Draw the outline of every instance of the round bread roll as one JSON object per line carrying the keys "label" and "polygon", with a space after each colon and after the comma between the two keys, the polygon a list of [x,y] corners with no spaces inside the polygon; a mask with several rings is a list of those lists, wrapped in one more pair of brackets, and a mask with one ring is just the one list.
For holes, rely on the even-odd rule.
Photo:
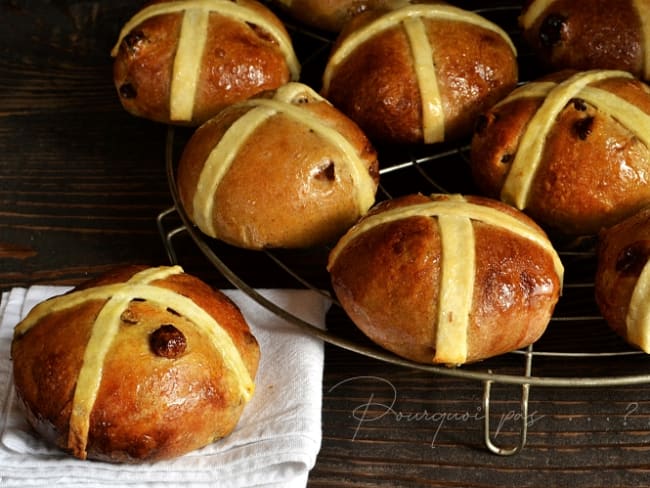
{"label": "round bread roll", "polygon": [[272,0],[274,4],[284,11],[288,12],[292,17],[308,26],[331,32],[340,32],[345,25],[355,16],[368,10],[389,6],[409,4],[413,1],[403,0],[291,0]]}
{"label": "round bread roll", "polygon": [[350,21],[337,40],[324,71],[322,92],[331,102],[359,124],[371,140],[389,143],[434,143],[457,139],[470,135],[477,115],[511,91],[516,85],[518,74],[515,48],[507,34],[501,28],[477,14],[444,4],[415,4],[391,10],[376,10],[362,13]]}
{"label": "round bread roll", "polygon": [[205,234],[236,246],[251,249],[274,248],[302,248],[324,243],[337,238],[373,205],[378,183],[378,164],[375,150],[358,126],[310,88],[300,83],[290,83],[273,92],[226,108],[196,131],[186,145],[180,159],[177,175],[177,182],[181,203],[188,216]]}
{"label": "round bread roll", "polygon": [[471,164],[476,184],[485,195],[505,201],[529,214],[549,232],[558,236],[573,236],[592,235],[633,213],[650,202],[650,89],[627,72],[603,70],[582,72],[563,71],[524,85],[516,90],[478,119],[471,147]]}
{"label": "round bread roll", "polygon": [[601,232],[599,242],[595,283],[595,293],[596,301],[603,316],[611,328],[628,342],[650,354],[650,208],[645,208],[621,222]]}
{"label": "round bread roll", "polygon": [[517,349],[535,342],[546,329],[560,294],[563,277],[563,266],[545,233],[527,216],[500,202],[479,197],[452,195],[409,195],[378,204],[340,240],[330,254],[328,266],[334,291],[344,309],[358,328],[376,343],[400,356],[419,362],[458,365],[483,359]]}
{"label": "round bread roll", "polygon": [[183,125],[199,125],[225,106],[248,98],[264,90],[273,89],[299,77],[300,67],[287,32],[280,20],[266,7],[254,0],[179,0],[153,2],[134,15],[125,25],[111,54],[114,58],[114,82],[122,105],[131,114],[159,122]]}
{"label": "round bread roll", "polygon": [[627,71],[646,80],[650,78],[650,3],[646,0],[582,0],[578,2],[571,0],[529,0],[519,19],[523,37],[534,53],[547,70],[575,69],[579,70],[602,69],[614,69]]}
{"label": "round bread roll", "polygon": [[224,295],[176,266],[153,268],[125,266],[81,286],[68,293],[40,303],[16,327],[11,349],[16,392],[29,422],[43,438],[78,458],[131,463],[171,458],[204,446],[231,433],[254,390],[254,381],[259,359],[259,346],[238,308]]}

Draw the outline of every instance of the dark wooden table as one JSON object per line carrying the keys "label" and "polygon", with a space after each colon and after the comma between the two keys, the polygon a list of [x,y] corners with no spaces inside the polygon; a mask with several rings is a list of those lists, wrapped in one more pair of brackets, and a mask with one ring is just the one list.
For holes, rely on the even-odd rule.
{"label": "dark wooden table", "polygon": [[[166,264],[169,260],[157,226],[157,216],[172,205],[165,169],[166,127],[130,116],[122,110],[112,84],[110,51],[121,25],[134,12],[134,2],[52,1],[33,2],[16,0],[0,2],[0,289],[37,284],[73,285],[121,263]],[[550,487],[650,486],[650,384],[581,387],[533,386],[530,390],[527,444],[521,452],[508,458],[489,453],[483,441],[483,381],[457,378],[387,363],[327,344],[323,389],[323,442],[316,466],[310,476],[310,486]],[[491,437],[498,445],[510,446],[520,442],[520,385],[494,384],[490,403]],[[543,373],[573,376],[611,374],[614,367],[627,373],[648,370],[647,360],[636,357],[628,360],[542,360]],[[175,252],[182,266],[219,287],[231,286],[198,251],[185,233],[173,238]],[[268,267],[252,261],[242,271],[254,286],[285,286]],[[477,367],[480,372],[492,367],[516,374],[522,370],[522,356],[514,355]],[[329,318],[332,328],[355,336],[344,316],[335,310]],[[593,333],[587,325],[571,336],[576,343]]]}

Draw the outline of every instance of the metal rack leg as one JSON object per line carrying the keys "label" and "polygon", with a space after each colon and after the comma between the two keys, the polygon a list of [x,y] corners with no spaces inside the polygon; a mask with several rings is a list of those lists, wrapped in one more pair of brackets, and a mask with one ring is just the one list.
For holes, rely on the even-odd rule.
{"label": "metal rack leg", "polygon": [[[526,383],[521,385],[520,416],[520,429],[519,444],[509,447],[501,447],[496,445],[492,439],[492,432],[490,416],[490,399],[492,380],[486,380],[484,383],[483,404],[484,418],[484,442],[486,446],[492,453],[503,456],[511,456],[521,451],[524,447],[527,440],[528,418],[528,405],[530,385]],[[532,369],[532,344],[528,349],[526,354],[525,375],[530,377]]]}
{"label": "metal rack leg", "polygon": [[171,264],[177,264],[178,262],[172,241],[173,237],[182,232],[186,231],[185,227],[181,226],[175,228],[168,232],[165,228],[164,219],[176,213],[176,209],[172,207],[160,213],[157,218],[157,225],[159,234],[162,240],[168,258]]}
{"label": "metal rack leg", "polygon": [[492,432],[490,418],[490,396],[492,380],[484,381],[483,409],[484,411],[484,442],[488,449],[493,453],[503,456],[510,456],[515,454],[522,450],[526,443],[528,422],[528,408],[529,384],[522,385],[521,409],[520,422],[520,436],[518,445],[510,447],[499,447],[492,441],[491,432]]}

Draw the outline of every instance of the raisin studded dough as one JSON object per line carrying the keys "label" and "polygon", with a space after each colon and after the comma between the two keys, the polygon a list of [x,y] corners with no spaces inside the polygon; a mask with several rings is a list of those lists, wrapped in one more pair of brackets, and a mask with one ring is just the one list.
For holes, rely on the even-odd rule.
{"label": "raisin studded dough", "polygon": [[571,0],[529,0],[522,12],[519,21],[524,39],[531,48],[546,70],[574,69],[579,70],[602,69],[614,69],[627,71],[642,79],[650,80],[650,0],[582,0],[578,2]]}
{"label": "raisin studded dough", "polygon": [[125,109],[135,115],[166,123],[190,125],[199,125],[227,105],[247,98],[267,89],[272,89],[299,77],[300,69],[289,35],[280,20],[268,9],[254,0],[198,0],[176,1],[157,1],[136,13],[124,26],[111,53],[114,58],[114,81],[121,101]]}
{"label": "raisin studded dough", "polygon": [[650,201],[650,188],[647,184],[650,172],[650,89],[627,72],[611,70],[593,70],[581,72],[567,71],[554,74],[519,87],[479,118],[472,141],[471,154],[472,171],[477,185],[488,196],[500,199],[525,211],[553,233],[572,236],[591,235],[633,213]]}
{"label": "raisin studded dough", "polygon": [[603,231],[599,237],[598,257],[595,284],[595,296],[600,310],[610,327],[629,343],[650,354],[650,278],[650,208],[645,208],[612,227]]}
{"label": "raisin studded dough", "polygon": [[78,457],[120,462],[136,462],[174,457],[198,448],[230,433],[254,391],[254,379],[259,359],[259,348],[240,312],[231,301],[202,282],[174,266],[155,268],[131,267],[121,268],[70,292],[38,304],[16,328],[12,345],[15,386],[30,423],[45,439]]}
{"label": "raisin studded dough", "polygon": [[306,247],[324,243],[340,235],[373,205],[378,182],[378,163],[375,150],[358,126],[310,88],[300,83],[289,83],[279,89],[229,107],[197,130],[186,146],[180,160],[177,179],[181,201],[190,219],[207,235],[244,248],[258,249],[268,247]]}

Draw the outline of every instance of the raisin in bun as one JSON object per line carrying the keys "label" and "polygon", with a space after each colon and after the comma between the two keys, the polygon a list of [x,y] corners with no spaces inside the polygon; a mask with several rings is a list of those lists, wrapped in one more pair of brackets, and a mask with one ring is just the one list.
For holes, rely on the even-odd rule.
{"label": "raisin in bun", "polygon": [[150,461],[175,457],[204,446],[229,434],[234,428],[247,401],[252,397],[259,358],[259,347],[240,311],[226,296],[176,266],[153,268],[126,266],[110,272],[67,293],[38,304],[16,328],[11,350],[16,391],[30,424],[45,439],[77,457],[116,462]]}
{"label": "raisin in bun", "polygon": [[123,107],[134,115],[160,122],[187,125],[199,125],[225,106],[252,96],[264,90],[275,88],[293,79],[298,79],[300,68],[287,32],[280,20],[267,8],[254,0],[179,0],[153,2],[138,12],[126,23],[112,52],[114,59],[114,82]]}
{"label": "raisin in bun", "polygon": [[529,0],[519,19],[523,37],[532,50],[536,58],[540,60],[546,69],[554,71],[564,69],[588,70],[593,69],[615,69],[627,71],[643,79],[650,79],[650,40],[647,33],[650,28],[650,3],[646,0]]}
{"label": "raisin in bun", "polygon": [[307,26],[322,30],[333,32],[340,32],[345,25],[355,16],[368,10],[388,6],[409,4],[414,2],[406,0],[295,0],[273,0],[273,4]]}
{"label": "raisin in bun", "polygon": [[378,164],[375,150],[358,126],[310,88],[300,83],[290,83],[277,90],[226,108],[196,131],[186,145],[179,161],[177,184],[182,205],[188,216],[205,234],[236,246],[251,249],[274,248],[300,248],[321,244],[340,237],[374,202],[378,181]]}
{"label": "raisin in bun", "polygon": [[597,303],[602,314],[611,328],[627,341],[646,352],[650,352],[650,208],[645,208],[621,222],[603,231],[600,235],[595,285],[595,294]]}
{"label": "raisin in bun", "polygon": [[418,362],[457,365],[483,359],[529,345],[538,339],[546,328],[560,294],[563,277],[563,266],[542,229],[522,213],[498,201],[478,197],[454,195],[410,195],[380,203],[344,236],[330,254],[328,266],[334,290],[342,306],[355,324],[374,342],[398,355]]}
{"label": "raisin in bun", "polygon": [[650,89],[627,72],[603,70],[581,72],[564,71],[524,85],[516,90],[479,118],[471,147],[471,164],[476,184],[488,196],[501,199],[528,213],[550,233],[567,236],[592,235],[633,213],[650,202]]}
{"label": "raisin in bun", "polygon": [[324,72],[322,92],[331,102],[359,124],[372,141],[390,143],[433,143],[457,139],[470,135],[477,115],[511,91],[516,85],[518,74],[515,48],[507,34],[501,28],[477,14],[444,4],[409,5],[394,9],[378,9],[360,14],[350,21],[339,37],[332,51]]}

